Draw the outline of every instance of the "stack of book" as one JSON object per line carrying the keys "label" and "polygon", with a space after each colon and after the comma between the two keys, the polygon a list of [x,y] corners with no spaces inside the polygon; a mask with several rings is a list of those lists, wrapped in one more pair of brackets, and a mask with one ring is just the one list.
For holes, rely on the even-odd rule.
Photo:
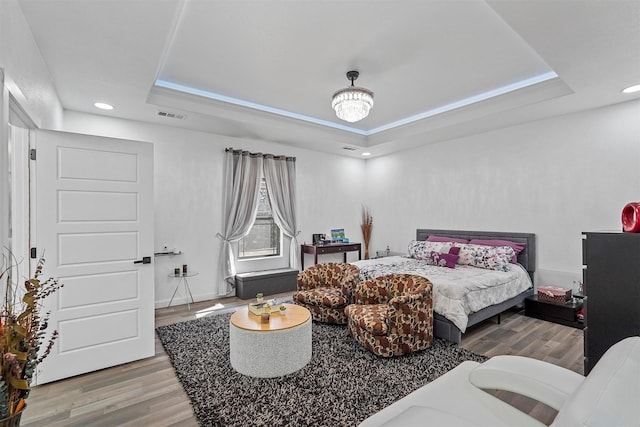
{"label": "stack of book", "polygon": [[259,303],[250,303],[248,306],[249,311],[254,314],[259,316],[260,315],[267,312],[265,307],[269,306],[270,307],[270,311],[273,311],[275,307],[274,308],[275,301],[271,300],[268,301]]}

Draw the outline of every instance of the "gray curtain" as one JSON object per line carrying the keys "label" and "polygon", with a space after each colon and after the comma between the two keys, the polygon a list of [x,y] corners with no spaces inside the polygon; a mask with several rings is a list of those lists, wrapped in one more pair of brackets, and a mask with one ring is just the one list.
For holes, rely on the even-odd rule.
{"label": "gray curtain", "polygon": [[295,158],[281,156],[265,155],[264,160],[264,172],[265,180],[274,220],[284,234],[291,237],[289,266],[292,268],[297,268],[299,248],[297,237],[299,233],[297,229],[296,202],[296,181]]}
{"label": "gray curtain", "polygon": [[220,275],[218,295],[223,296],[235,294],[235,276],[236,272],[235,261],[231,243],[239,240],[249,232],[254,222],[258,207],[258,196],[262,174],[263,160],[263,155],[240,150],[226,149],[225,156],[223,187],[223,234],[218,233],[217,236],[222,242],[219,271]]}

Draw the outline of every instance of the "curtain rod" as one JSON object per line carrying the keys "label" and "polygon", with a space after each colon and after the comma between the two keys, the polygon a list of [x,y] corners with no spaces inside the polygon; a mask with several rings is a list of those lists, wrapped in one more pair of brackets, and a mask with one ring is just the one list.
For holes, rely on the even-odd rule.
{"label": "curtain rod", "polygon": [[240,154],[245,153],[253,157],[257,157],[259,156],[277,159],[283,159],[287,160],[296,161],[296,157],[287,156],[283,155],[277,155],[266,153],[268,154],[250,152],[242,149],[235,149],[231,147],[225,148],[225,152],[232,152],[235,154]]}

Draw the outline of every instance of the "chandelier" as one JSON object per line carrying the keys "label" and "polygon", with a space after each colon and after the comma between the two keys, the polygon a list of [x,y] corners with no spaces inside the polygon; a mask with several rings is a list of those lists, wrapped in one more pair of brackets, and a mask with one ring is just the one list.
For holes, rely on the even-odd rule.
{"label": "chandelier", "polygon": [[367,117],[373,105],[373,99],[374,93],[367,89],[354,86],[354,82],[359,76],[359,71],[349,71],[346,75],[351,82],[351,86],[334,93],[332,100],[332,107],[335,111],[338,118],[351,123],[361,120]]}

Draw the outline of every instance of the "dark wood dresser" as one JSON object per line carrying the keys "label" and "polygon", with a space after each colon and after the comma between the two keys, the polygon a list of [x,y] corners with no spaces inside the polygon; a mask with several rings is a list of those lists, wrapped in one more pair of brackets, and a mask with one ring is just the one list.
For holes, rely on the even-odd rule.
{"label": "dark wood dresser", "polygon": [[584,337],[585,375],[589,373],[607,349],[626,337],[640,335],[640,233],[608,232],[583,232],[583,277],[586,297],[584,301],[585,315]]}

